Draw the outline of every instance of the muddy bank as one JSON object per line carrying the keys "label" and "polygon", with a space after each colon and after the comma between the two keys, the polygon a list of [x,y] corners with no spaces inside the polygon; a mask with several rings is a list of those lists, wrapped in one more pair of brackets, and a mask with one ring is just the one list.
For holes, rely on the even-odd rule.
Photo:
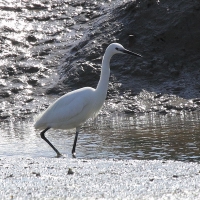
{"label": "muddy bank", "polygon": [[118,199],[199,199],[199,183],[200,179],[199,170],[200,166],[196,163],[188,163],[169,161],[142,161],[134,160],[128,161],[106,160],[81,160],[65,158],[39,158],[35,159],[23,157],[9,157],[0,159],[0,178],[1,184],[0,193],[1,199],[52,199],[56,198],[63,199]]}
{"label": "muddy bank", "polygon": [[199,67],[200,61],[199,52],[199,35],[200,5],[198,1],[183,2],[179,0],[175,2],[171,0],[166,2],[150,1],[113,1],[105,3],[101,1],[96,2],[84,1],[53,1],[49,2],[41,0],[36,2],[29,2],[23,1],[19,3],[14,1],[9,4],[1,3],[0,8],[1,12],[0,17],[1,21],[0,32],[1,59],[0,96],[1,107],[0,112],[1,121],[13,119],[22,119],[29,118],[45,108],[57,97],[71,90],[85,86],[96,87],[99,78],[102,56],[106,47],[112,42],[119,42],[127,48],[143,55],[143,59],[127,56],[115,56],[112,60],[110,81],[107,102],[105,108],[111,112],[110,105],[118,111],[129,113],[142,112],[157,112],[164,113],[199,110],[199,80],[200,74]]}
{"label": "muddy bank", "polygon": [[[75,87],[81,87],[85,83],[95,87],[99,76],[101,57],[107,45],[111,41],[116,41],[123,44],[127,48],[140,53],[145,57],[141,58],[133,58],[129,56],[116,56],[112,59],[110,84],[108,92],[108,102],[114,103],[123,108],[125,112],[150,112],[152,111],[164,113],[175,111],[189,110],[190,111],[199,109],[199,72],[200,58],[198,53],[199,49],[199,33],[198,22],[200,18],[199,9],[199,2],[184,2],[180,1],[163,3],[154,1],[144,1],[142,2],[137,1],[130,2],[117,6],[100,18],[101,20],[94,22],[90,32],[82,40],[77,46],[78,51],[74,56],[70,56],[66,59],[67,63],[62,69],[65,70],[64,83],[71,84]],[[88,71],[90,78],[88,83],[87,79]]]}

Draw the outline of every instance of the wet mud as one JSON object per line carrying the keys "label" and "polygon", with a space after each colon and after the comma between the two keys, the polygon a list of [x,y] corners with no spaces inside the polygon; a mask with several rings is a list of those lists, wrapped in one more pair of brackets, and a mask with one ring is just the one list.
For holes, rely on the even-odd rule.
{"label": "wet mud", "polygon": [[126,55],[114,56],[111,62],[111,74],[107,98],[103,112],[107,113],[116,111],[128,113],[147,112],[157,112],[162,114],[186,111],[198,111],[200,102],[199,96],[200,88],[199,82],[200,76],[200,58],[199,54],[200,42],[199,37],[200,5],[199,1],[172,1],[162,2],[154,0],[138,1],[110,1],[106,2],[102,1],[41,1],[14,1],[9,4],[5,2],[0,2],[0,71],[0,101],[1,105],[0,112],[0,121],[24,119],[30,119],[37,113],[44,109],[55,99],[65,93],[78,88],[86,86],[96,87],[99,78],[101,67],[101,60],[106,47],[113,42],[118,42],[128,49],[142,54],[144,58],[137,58]]}

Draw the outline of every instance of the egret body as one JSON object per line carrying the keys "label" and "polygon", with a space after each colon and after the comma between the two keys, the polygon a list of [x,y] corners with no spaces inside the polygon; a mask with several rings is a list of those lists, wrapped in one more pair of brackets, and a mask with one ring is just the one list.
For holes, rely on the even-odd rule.
{"label": "egret body", "polygon": [[75,152],[76,144],[79,132],[81,125],[88,119],[92,117],[94,118],[98,113],[102,106],[106,98],[107,92],[110,73],[110,60],[113,55],[118,53],[121,54],[129,54],[141,57],[142,56],[138,54],[125,49],[123,46],[117,43],[111,43],[107,48],[103,57],[102,64],[100,79],[96,89],[90,87],[86,87],[72,91],[62,96],[58,99],[43,112],[38,118],[34,125],[35,129],[44,129],[41,133],[41,138],[45,140],[54,150],[59,158],[62,154],[55,148],[45,136],[45,132],[50,128],[57,129],[69,129],[76,128],[76,132],[73,146],[72,150],[72,154],[75,158]]}

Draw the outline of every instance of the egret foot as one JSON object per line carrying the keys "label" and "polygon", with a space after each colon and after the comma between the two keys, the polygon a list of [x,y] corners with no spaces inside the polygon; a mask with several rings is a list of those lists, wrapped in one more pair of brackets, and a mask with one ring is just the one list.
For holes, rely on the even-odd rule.
{"label": "egret foot", "polygon": [[56,158],[64,157],[63,156],[63,155],[59,153],[60,154],[57,154]]}
{"label": "egret foot", "polygon": [[76,153],[74,153],[76,152],[72,153],[72,157],[75,158],[76,158]]}

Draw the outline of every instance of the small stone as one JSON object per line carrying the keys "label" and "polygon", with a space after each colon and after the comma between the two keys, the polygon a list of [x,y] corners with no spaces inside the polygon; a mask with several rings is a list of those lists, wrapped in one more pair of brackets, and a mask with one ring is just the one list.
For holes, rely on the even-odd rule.
{"label": "small stone", "polygon": [[41,176],[39,172],[33,172],[31,173],[36,175],[36,177],[40,177]]}
{"label": "small stone", "polygon": [[4,98],[9,97],[10,97],[11,93],[10,91],[1,91],[0,93],[0,97]]}
{"label": "small stone", "polygon": [[20,68],[23,72],[28,73],[35,73],[39,71],[41,69],[37,66],[25,66]]}
{"label": "small stone", "polygon": [[69,175],[73,175],[74,173],[70,167],[67,174]]}
{"label": "small stone", "polygon": [[32,35],[28,35],[30,36],[26,36],[28,37],[26,38],[28,42],[36,42],[37,40],[38,39],[34,36]]}
{"label": "small stone", "polygon": [[29,85],[36,86],[38,82],[39,81],[35,78],[30,78],[27,82]]}

